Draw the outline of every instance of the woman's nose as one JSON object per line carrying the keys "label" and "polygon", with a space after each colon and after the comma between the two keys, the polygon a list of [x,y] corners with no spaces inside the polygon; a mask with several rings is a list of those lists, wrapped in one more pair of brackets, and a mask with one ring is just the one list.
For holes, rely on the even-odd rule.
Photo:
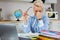
{"label": "woman's nose", "polygon": [[40,11],[36,12],[38,14],[41,12],[38,12]]}

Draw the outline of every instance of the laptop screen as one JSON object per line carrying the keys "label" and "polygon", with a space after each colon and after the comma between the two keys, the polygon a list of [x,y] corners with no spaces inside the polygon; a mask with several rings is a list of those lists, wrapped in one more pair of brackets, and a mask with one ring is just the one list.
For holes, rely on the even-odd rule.
{"label": "laptop screen", "polygon": [[0,40],[18,40],[18,36],[16,28],[17,27],[13,24],[0,24]]}

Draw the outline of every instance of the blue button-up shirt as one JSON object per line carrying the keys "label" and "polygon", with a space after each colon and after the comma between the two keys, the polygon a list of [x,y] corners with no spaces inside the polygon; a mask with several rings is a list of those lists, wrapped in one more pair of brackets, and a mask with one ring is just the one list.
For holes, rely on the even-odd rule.
{"label": "blue button-up shirt", "polygon": [[23,23],[22,26],[23,31],[26,33],[32,32],[33,33],[40,33],[42,29],[43,30],[48,30],[49,26],[49,18],[48,17],[43,15],[42,18],[43,24],[45,25],[41,26],[38,25],[40,25],[39,22],[39,21],[36,16],[35,16],[28,18],[27,24]]}

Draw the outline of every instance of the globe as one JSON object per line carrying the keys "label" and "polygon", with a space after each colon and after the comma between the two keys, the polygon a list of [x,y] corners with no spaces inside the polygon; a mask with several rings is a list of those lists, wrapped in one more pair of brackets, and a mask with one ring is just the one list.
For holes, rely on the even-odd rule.
{"label": "globe", "polygon": [[18,22],[20,20],[18,19],[22,17],[22,12],[19,8],[18,10],[15,10],[14,15],[17,19]]}

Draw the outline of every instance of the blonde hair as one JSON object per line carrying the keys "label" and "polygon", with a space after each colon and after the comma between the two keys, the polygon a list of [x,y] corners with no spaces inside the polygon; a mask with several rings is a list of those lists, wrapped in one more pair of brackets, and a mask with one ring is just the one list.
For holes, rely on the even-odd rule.
{"label": "blonde hair", "polygon": [[42,6],[43,9],[44,5],[42,1],[40,0],[36,0],[34,3],[34,5]]}
{"label": "blonde hair", "polygon": [[42,14],[42,15],[46,15],[45,7],[42,1],[40,0],[36,0],[36,2],[35,0],[33,4],[35,5],[42,6],[43,9]]}

